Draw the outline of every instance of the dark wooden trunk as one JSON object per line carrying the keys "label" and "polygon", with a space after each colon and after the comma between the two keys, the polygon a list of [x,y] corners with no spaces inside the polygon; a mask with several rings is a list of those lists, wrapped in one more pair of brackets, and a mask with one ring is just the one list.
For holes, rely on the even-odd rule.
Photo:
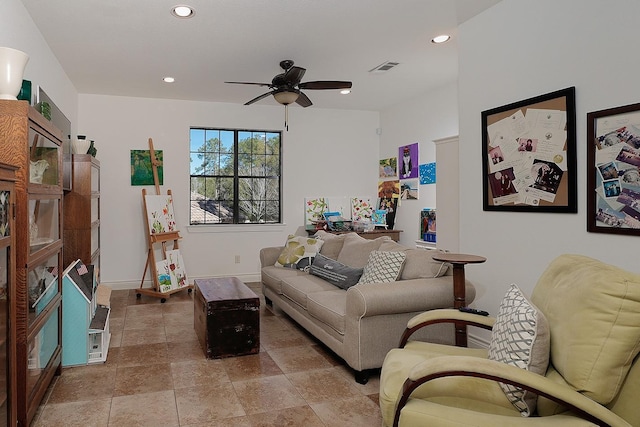
{"label": "dark wooden trunk", "polygon": [[194,327],[199,340],[207,358],[221,358],[258,353],[260,332],[259,323],[259,311],[260,305],[258,296],[242,282],[233,276],[229,278],[195,279],[194,312]]}

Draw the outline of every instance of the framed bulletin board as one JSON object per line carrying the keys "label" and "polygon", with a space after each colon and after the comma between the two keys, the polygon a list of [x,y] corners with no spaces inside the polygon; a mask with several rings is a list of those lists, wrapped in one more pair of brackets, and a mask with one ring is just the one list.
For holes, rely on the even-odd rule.
{"label": "framed bulletin board", "polygon": [[483,211],[510,211],[577,213],[576,140],[575,87],[571,87],[482,112]]}
{"label": "framed bulletin board", "polygon": [[587,139],[588,143],[587,160],[587,231],[594,232],[640,236],[640,103],[587,113]]}

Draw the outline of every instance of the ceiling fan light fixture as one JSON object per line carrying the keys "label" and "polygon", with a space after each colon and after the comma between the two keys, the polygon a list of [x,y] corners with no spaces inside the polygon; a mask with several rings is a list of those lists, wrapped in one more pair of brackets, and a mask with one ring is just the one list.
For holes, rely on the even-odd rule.
{"label": "ceiling fan light fixture", "polygon": [[349,89],[344,89],[340,91],[340,94],[347,95],[345,94],[350,94],[351,92],[351,90]]}
{"label": "ceiling fan light fixture", "polygon": [[194,9],[189,6],[185,5],[175,5],[171,10],[171,14],[174,16],[178,18],[184,19],[194,17],[195,13]]}
{"label": "ceiling fan light fixture", "polygon": [[174,77],[166,76],[165,78],[164,76],[162,80],[166,83],[171,83],[175,82],[175,78]]}
{"label": "ceiling fan light fixture", "polygon": [[288,105],[294,103],[298,99],[299,95],[299,93],[287,91],[280,91],[282,92],[277,92],[273,94],[274,97],[277,102],[283,105]]}
{"label": "ceiling fan light fixture", "polygon": [[431,40],[432,43],[439,44],[444,43],[450,40],[451,37],[449,35],[443,34],[444,35],[439,35],[435,37]]}

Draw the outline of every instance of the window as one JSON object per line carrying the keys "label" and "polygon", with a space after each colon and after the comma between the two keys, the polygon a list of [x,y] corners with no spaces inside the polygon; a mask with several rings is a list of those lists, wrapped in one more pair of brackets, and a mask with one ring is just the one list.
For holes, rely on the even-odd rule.
{"label": "window", "polygon": [[281,132],[195,128],[190,128],[190,225],[202,224],[281,223]]}

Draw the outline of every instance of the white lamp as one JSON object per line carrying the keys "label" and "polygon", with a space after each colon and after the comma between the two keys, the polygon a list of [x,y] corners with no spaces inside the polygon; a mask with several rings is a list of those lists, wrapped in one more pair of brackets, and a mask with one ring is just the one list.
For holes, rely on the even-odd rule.
{"label": "white lamp", "polygon": [[280,92],[275,92],[273,95],[277,102],[283,105],[287,105],[293,103],[298,99],[299,95],[299,93],[287,91],[282,91]]}
{"label": "white lamp", "polygon": [[273,93],[275,100],[279,103],[285,106],[285,128],[288,132],[288,105],[291,104],[297,100],[299,96],[299,92],[287,91],[289,90],[284,90]]}

